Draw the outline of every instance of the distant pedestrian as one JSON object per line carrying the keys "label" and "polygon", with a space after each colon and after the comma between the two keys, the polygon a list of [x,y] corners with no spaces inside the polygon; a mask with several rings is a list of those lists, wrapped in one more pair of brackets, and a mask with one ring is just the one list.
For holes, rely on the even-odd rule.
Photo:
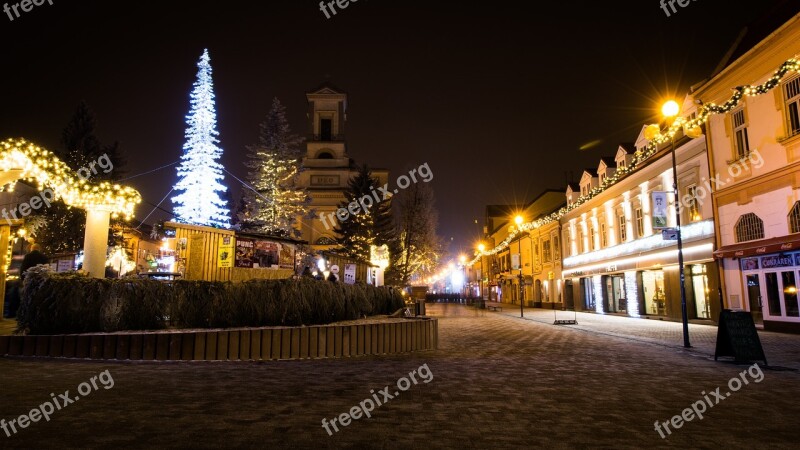
{"label": "distant pedestrian", "polygon": [[313,275],[311,271],[310,266],[305,266],[305,267],[301,275],[304,278],[313,278]]}
{"label": "distant pedestrian", "polygon": [[328,281],[336,283],[337,281],[338,283],[338,279],[337,275],[332,272],[331,272],[327,278]]}
{"label": "distant pedestrian", "polygon": [[31,251],[25,256],[21,265],[20,272],[20,278],[24,279],[25,273],[27,270],[35,266],[45,264],[49,264],[49,259],[46,255],[41,252],[41,247],[37,244],[33,244],[31,247]]}

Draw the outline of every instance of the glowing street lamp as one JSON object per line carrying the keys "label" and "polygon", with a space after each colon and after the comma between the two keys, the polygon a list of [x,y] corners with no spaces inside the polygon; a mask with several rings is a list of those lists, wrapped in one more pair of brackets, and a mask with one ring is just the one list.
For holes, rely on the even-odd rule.
{"label": "glowing street lamp", "polygon": [[479,281],[479,285],[480,297],[482,301],[484,297],[483,290],[484,264],[483,266],[483,254],[486,248],[482,242],[477,245],[477,249],[479,253],[479,256],[481,264],[481,271]]}
{"label": "glowing street lamp", "polygon": [[[676,228],[678,251],[680,278],[681,305],[684,347],[689,348],[691,347],[689,339],[685,283],[685,274],[681,225],[679,208],[675,207]],[[677,203],[680,197],[678,183],[676,154],[674,133],[671,133],[671,148],[674,200]],[[673,119],[680,113],[680,107],[677,102],[673,100],[669,100],[661,108],[662,115],[667,119]]]}
{"label": "glowing street lamp", "polygon": [[521,318],[524,318],[524,287],[523,283],[524,281],[522,264],[521,247],[521,242],[522,238],[521,233],[521,226],[524,221],[524,217],[521,215],[517,215],[514,220],[517,226],[517,229],[520,234],[518,241],[518,246],[519,282],[519,289],[520,311]]}
{"label": "glowing street lamp", "polygon": [[662,115],[666,118],[673,118],[677,116],[680,111],[680,107],[678,103],[674,100],[670,100],[663,104],[661,111]]}

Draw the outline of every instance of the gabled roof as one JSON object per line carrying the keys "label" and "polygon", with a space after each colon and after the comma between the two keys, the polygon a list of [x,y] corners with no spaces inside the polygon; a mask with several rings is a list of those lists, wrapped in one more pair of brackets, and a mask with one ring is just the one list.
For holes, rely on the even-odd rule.
{"label": "gabled roof", "polygon": [[[588,173],[590,175],[594,178],[598,176],[597,173],[597,168],[586,168],[583,173],[586,174]],[[582,177],[583,179],[583,174]]]}
{"label": "gabled roof", "polygon": [[345,91],[337,87],[330,82],[326,81],[321,84],[307,93],[307,95],[315,95],[313,94],[322,95],[346,95]]}
{"label": "gabled roof", "polygon": [[567,187],[568,191],[570,189],[574,192],[580,192],[580,185],[579,183],[571,182],[569,183],[567,183]]}
{"label": "gabled roof", "polygon": [[[601,164],[605,164],[607,168],[616,168],[617,166],[616,160],[615,157],[611,157],[607,156],[608,157],[602,157],[600,160]],[[600,165],[599,163],[598,167],[598,169]]]}
{"label": "gabled roof", "polygon": [[621,149],[623,151],[627,154],[634,154],[636,150],[635,144],[633,143],[620,143],[618,149],[618,154]]}

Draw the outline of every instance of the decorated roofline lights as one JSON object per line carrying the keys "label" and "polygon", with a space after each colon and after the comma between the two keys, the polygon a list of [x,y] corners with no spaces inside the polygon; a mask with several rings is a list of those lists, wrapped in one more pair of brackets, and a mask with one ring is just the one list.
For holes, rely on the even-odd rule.
{"label": "decorated roofline lights", "polygon": [[115,218],[121,216],[127,220],[133,216],[135,207],[143,200],[136,189],[105,181],[93,183],[78,175],[70,167],[51,152],[24,139],[8,139],[0,143],[0,167],[5,173],[15,169],[20,171],[18,179],[33,183],[40,192],[48,188],[53,191],[54,199],[61,199],[69,206],[89,210],[106,210]]}
{"label": "decorated roofline lights", "polygon": [[649,125],[645,130],[645,137],[650,142],[642,149],[636,151],[630,164],[620,168],[611,176],[605,177],[600,186],[592,189],[587,194],[580,197],[574,202],[543,218],[532,222],[519,224],[503,241],[491,250],[476,250],[474,259],[466,264],[473,265],[477,263],[482,256],[492,256],[506,249],[518,236],[560,219],[569,212],[579,207],[612,186],[624,176],[635,171],[639,165],[656,154],[659,146],[671,141],[681,130],[687,136],[694,138],[700,137],[703,133],[701,127],[706,123],[712,115],[723,114],[730,112],[738,106],[743,97],[752,97],[762,95],[769,92],[780,84],[783,79],[792,72],[800,72],[800,61],[793,58],[783,63],[766,82],[759,85],[744,85],[733,88],[734,92],[730,98],[720,105],[713,103],[707,103],[700,105],[695,118],[690,118],[679,116],[663,132],[658,124]]}

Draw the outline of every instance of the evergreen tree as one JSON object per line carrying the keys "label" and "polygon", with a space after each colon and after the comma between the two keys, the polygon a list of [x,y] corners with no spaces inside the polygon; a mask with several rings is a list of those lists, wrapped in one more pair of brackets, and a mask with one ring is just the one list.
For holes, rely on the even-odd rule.
{"label": "evergreen tree", "polygon": [[266,119],[260,126],[259,140],[257,144],[249,147],[245,166],[252,170],[248,171],[247,181],[255,190],[244,188],[238,216],[241,222],[241,230],[251,231],[281,236],[296,236],[300,233],[294,227],[297,218],[306,214],[310,199],[305,190],[296,185],[296,178],[299,171],[300,146],[302,139],[292,133],[285,114],[285,107],[275,97]]}
{"label": "evergreen tree", "polygon": [[179,180],[174,186],[174,190],[181,193],[172,198],[178,221],[191,224],[227,228],[231,225],[226,201],[220,197],[219,193],[228,190],[223,184],[223,167],[217,160],[221,157],[223,150],[219,146],[213,84],[210,58],[206,48],[198,63],[198,73],[190,97],[191,108],[187,120],[186,141],[183,147],[184,153],[181,158],[181,163],[177,169]]}
{"label": "evergreen tree", "polygon": [[126,162],[118,142],[108,145],[103,145],[95,135],[97,126],[95,114],[84,100],[78,106],[75,112],[62,133],[61,148],[55,151],[56,156],[64,162],[71,168],[76,171],[82,168],[90,168],[92,162],[97,162],[103,155],[107,156],[112,166],[112,170],[107,173],[98,169],[96,174],[92,173],[90,179],[96,181],[115,181],[121,179],[124,174],[123,168]]}
{"label": "evergreen tree", "polygon": [[[62,132],[61,145],[53,153],[75,171],[86,169],[83,174],[89,174],[88,182],[119,179],[123,173],[124,159],[118,144],[103,145],[96,135],[97,121],[93,112],[86,102],[81,102]],[[49,208],[43,208],[33,211],[33,215],[41,220],[41,225],[37,229],[34,236],[45,252],[49,254],[78,251],[83,248],[85,228],[86,213],[83,209],[70,207],[60,200],[54,200]],[[96,163],[105,153],[112,165],[112,170],[106,173],[95,164],[96,174],[90,171],[92,162]],[[116,235],[109,233],[109,245],[119,245]],[[112,226],[118,225],[119,219],[113,219]]]}
{"label": "evergreen tree", "polygon": [[[394,237],[391,210],[391,199],[382,199],[366,211],[360,210],[358,214],[352,215],[346,220],[339,222],[335,230],[337,234],[337,242],[348,256],[365,260],[369,260],[372,245],[378,246],[391,244]],[[355,177],[351,179],[345,192],[345,201],[338,206],[346,210],[352,202],[358,203],[364,196],[373,196],[375,192],[380,195],[380,182],[373,177],[367,165],[363,165]]]}

